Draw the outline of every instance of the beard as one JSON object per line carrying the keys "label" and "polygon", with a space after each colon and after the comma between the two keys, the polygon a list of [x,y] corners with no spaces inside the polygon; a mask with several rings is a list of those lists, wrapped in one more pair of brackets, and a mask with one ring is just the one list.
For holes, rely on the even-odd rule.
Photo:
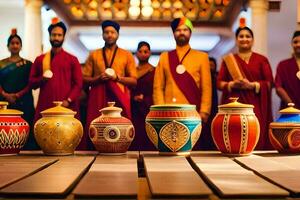
{"label": "beard", "polygon": [[178,45],[179,46],[183,46],[188,44],[189,43],[189,39],[191,39],[183,35],[181,35],[175,38],[177,46]]}
{"label": "beard", "polygon": [[60,41],[56,40],[50,40],[51,46],[55,48],[57,48],[62,47],[64,40]]}

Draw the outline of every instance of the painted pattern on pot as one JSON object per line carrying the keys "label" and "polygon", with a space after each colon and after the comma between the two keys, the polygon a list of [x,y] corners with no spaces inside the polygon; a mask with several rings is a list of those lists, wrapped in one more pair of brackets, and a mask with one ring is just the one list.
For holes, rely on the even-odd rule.
{"label": "painted pattern on pot", "polygon": [[126,118],[121,116],[122,109],[118,107],[114,107],[115,102],[108,102],[108,107],[104,108],[100,110],[101,114],[102,115],[92,121],[89,130],[89,136],[95,147],[100,153],[117,154],[122,154],[126,153],[130,145],[133,140],[135,135],[135,131],[133,126],[130,120]]}
{"label": "painted pattern on pot", "polygon": [[74,117],[76,112],[62,106],[62,102],[58,101],[53,102],[56,106],[41,112],[43,117],[36,122],[34,128],[34,135],[36,140],[38,144],[46,155],[69,155],[74,154],[75,149],[79,144],[83,134],[83,128],[81,122]]}
{"label": "painted pattern on pot", "polygon": [[183,154],[189,154],[195,144],[199,138],[201,133],[201,120],[200,116],[196,110],[196,105],[178,104],[167,104],[165,105],[157,105],[151,106],[150,111],[146,118],[146,130],[148,137],[155,146],[159,150],[160,154],[174,155]]}
{"label": "painted pattern on pot", "polygon": [[8,102],[2,102],[1,100],[0,105],[0,154],[17,154],[25,144],[28,138],[30,129],[29,125],[25,120],[20,117],[24,113],[22,112],[17,110],[11,109],[7,109]]}
{"label": "painted pattern on pot", "polygon": [[294,104],[293,103],[289,103],[287,108],[280,110],[281,115],[280,116],[276,121],[271,123],[269,127],[269,135],[270,141],[274,148],[280,152],[283,153],[299,153],[300,151],[300,110],[294,108]]}
{"label": "painted pattern on pot", "polygon": [[239,103],[237,98],[229,98],[232,102],[228,104],[218,106],[219,110],[212,122],[211,131],[214,142],[219,150],[223,153],[227,154],[242,155],[246,155],[251,153],[254,149],[259,139],[260,132],[260,128],[258,120],[255,115],[253,111],[254,106],[252,105]]}

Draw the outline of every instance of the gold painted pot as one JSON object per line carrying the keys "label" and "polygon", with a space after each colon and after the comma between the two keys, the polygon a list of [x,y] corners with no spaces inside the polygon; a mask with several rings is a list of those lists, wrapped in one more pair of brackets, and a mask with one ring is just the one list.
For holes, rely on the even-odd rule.
{"label": "gold painted pot", "polygon": [[37,142],[45,154],[50,155],[69,155],[74,153],[75,149],[79,144],[83,134],[83,128],[81,122],[74,117],[76,112],[62,106],[62,102],[57,101],[53,102],[56,106],[52,108],[45,110],[41,112],[42,118],[38,120],[35,124],[34,129],[34,135]]}
{"label": "gold painted pot", "polygon": [[270,123],[269,128],[269,135],[270,141],[273,147],[281,153],[300,153],[300,110],[294,108],[294,103],[289,103],[287,108],[280,110],[280,117],[274,122]]}

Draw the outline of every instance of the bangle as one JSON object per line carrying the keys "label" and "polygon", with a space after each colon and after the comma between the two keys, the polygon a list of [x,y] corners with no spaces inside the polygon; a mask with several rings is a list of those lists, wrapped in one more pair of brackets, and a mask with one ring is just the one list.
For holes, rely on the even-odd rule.
{"label": "bangle", "polygon": [[260,91],[260,84],[258,82],[254,82],[255,88],[255,92],[257,95]]}

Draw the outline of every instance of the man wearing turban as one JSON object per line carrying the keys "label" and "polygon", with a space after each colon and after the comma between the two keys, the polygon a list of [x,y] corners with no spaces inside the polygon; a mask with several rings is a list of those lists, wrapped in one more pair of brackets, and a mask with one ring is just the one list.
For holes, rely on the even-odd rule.
{"label": "man wearing turban", "polygon": [[40,88],[40,90],[35,115],[35,121],[37,121],[41,116],[40,112],[54,106],[53,101],[62,101],[62,106],[69,108],[77,112],[76,118],[79,118],[79,98],[82,86],[82,75],[80,63],[76,57],[65,51],[62,47],[67,29],[64,23],[55,18],[54,18],[51,25],[48,28],[50,38],[50,42],[52,47],[50,51],[37,57],[32,66],[29,81],[30,86],[35,89]]}
{"label": "man wearing turban", "polygon": [[174,19],[171,23],[174,38],[176,42],[176,49],[169,52],[164,52],[161,54],[159,62],[155,72],[153,98],[155,104],[170,104],[174,103],[178,104],[192,104],[196,105],[197,109],[201,116],[203,121],[206,122],[210,113],[212,93],[211,84],[211,80],[209,60],[207,53],[191,49],[189,42],[193,28],[193,26],[190,20],[184,17]]}
{"label": "man wearing turban", "polygon": [[293,53],[292,57],[281,61],[278,65],[276,74],[275,79],[275,83],[276,91],[281,100],[281,103],[280,108],[286,108],[288,103],[294,103],[296,108],[300,110],[300,53],[300,31],[295,31],[292,38],[291,43],[293,49]]}
{"label": "man wearing turban", "polygon": [[116,42],[118,41],[120,26],[117,22],[109,20],[102,21],[102,36],[105,43],[104,47],[91,52],[87,59],[83,69],[83,79],[85,85],[90,86],[87,113],[86,133],[80,145],[90,148],[92,146],[88,136],[89,125],[92,120],[99,116],[99,110],[102,108],[107,106],[107,102],[111,101],[116,102],[116,106],[121,107],[123,110],[122,114],[126,117],[131,118],[130,99],[129,87],[134,87],[137,82],[137,78],[135,63],[133,55],[128,51],[117,46]]}

